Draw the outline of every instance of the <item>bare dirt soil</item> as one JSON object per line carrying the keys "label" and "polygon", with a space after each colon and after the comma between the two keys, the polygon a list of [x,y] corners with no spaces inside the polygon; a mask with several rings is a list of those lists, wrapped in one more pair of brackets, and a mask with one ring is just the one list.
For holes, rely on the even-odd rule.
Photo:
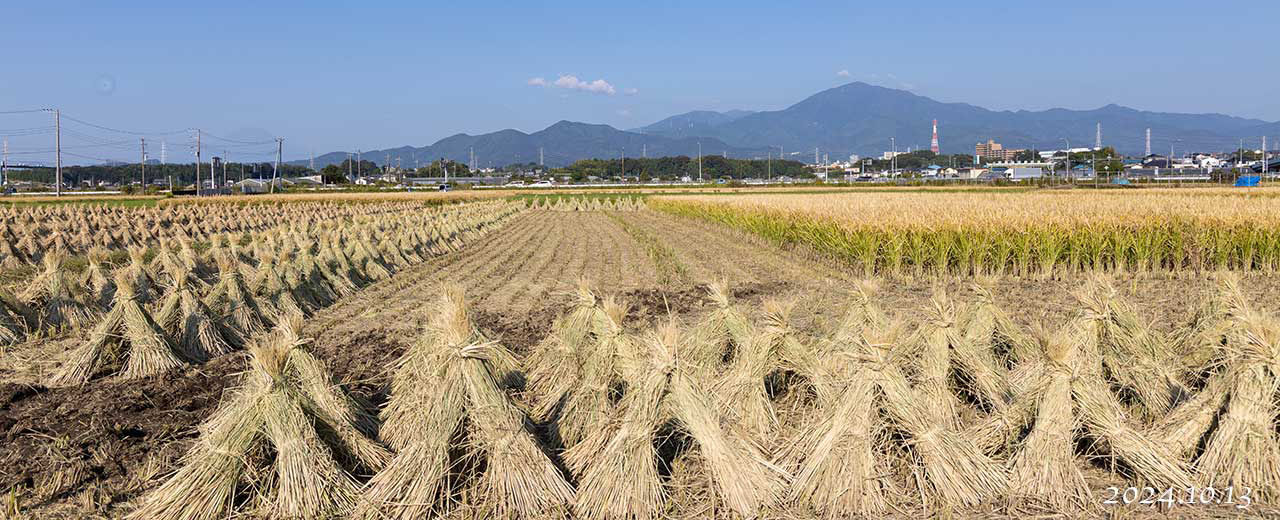
{"label": "bare dirt soil", "polygon": [[[638,328],[672,314],[690,322],[709,308],[702,284],[716,280],[729,280],[736,299],[750,310],[769,298],[800,298],[796,322],[801,329],[818,332],[840,313],[858,277],[829,262],[798,252],[782,251],[755,238],[712,225],[653,212],[577,212],[529,211],[513,219],[508,225],[458,252],[429,260],[364,289],[307,319],[305,334],[316,339],[311,346],[347,388],[374,406],[385,400],[389,366],[417,336],[444,283],[457,283],[468,290],[481,329],[522,356],[546,335],[579,278],[589,279],[599,292],[619,294],[633,305],[629,319]],[[197,367],[137,381],[99,380],[79,388],[51,388],[0,380],[0,493],[26,515],[42,518],[114,517],[130,509],[128,503],[163,480],[197,436],[196,427],[207,418],[247,363],[239,352]],[[1188,317],[1214,284],[1203,276],[1121,276],[1118,281],[1126,297],[1159,329],[1168,330]],[[995,281],[995,297],[1023,323],[1058,322],[1076,308],[1071,294],[1081,279],[1038,281],[1006,279]],[[882,280],[879,292],[885,310],[907,316],[924,308],[935,284],[945,284],[960,300],[973,299],[968,280]],[[1273,275],[1248,275],[1245,286],[1257,304],[1274,310],[1280,302],[1280,281]],[[681,516],[711,512],[691,505]],[[996,516],[1017,516],[1017,512],[990,512]]]}

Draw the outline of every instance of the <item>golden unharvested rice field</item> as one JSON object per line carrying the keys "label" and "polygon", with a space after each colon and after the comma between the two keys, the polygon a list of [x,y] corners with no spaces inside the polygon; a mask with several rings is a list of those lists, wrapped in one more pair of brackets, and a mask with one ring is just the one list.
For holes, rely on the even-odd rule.
{"label": "golden unharvested rice field", "polygon": [[1089,192],[1048,190],[1011,193],[996,191],[847,193],[831,195],[795,194],[660,197],[654,204],[663,211],[711,220],[788,245],[801,245],[838,259],[868,274],[919,274],[924,272],[987,273],[1048,276],[1084,270],[1182,270],[1233,269],[1273,271],[1280,267],[1280,223],[1274,217],[1280,209],[1280,188],[1246,192],[1228,189],[1161,190]]}
{"label": "golden unharvested rice field", "polygon": [[0,206],[0,518],[222,519],[227,518],[1165,518],[1275,517],[1280,514],[1280,301],[1279,191],[1269,190],[897,190],[710,194],[373,194],[170,200],[147,206],[68,204]]}

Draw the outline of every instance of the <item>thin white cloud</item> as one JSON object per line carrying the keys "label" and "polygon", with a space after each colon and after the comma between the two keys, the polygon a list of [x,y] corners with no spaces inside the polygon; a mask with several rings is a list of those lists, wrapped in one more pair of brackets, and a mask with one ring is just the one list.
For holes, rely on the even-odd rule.
{"label": "thin white cloud", "polygon": [[598,79],[589,82],[581,80],[577,77],[573,75],[562,75],[553,83],[556,87],[587,92],[614,95],[616,91],[615,87],[608,82],[602,79]]}
{"label": "thin white cloud", "polygon": [[621,109],[617,111],[617,115],[624,117],[630,117],[632,114],[630,110],[628,109]]}
{"label": "thin white cloud", "polygon": [[638,93],[638,89],[634,88],[628,88],[624,90],[624,94],[629,95],[637,95]]}
{"label": "thin white cloud", "polygon": [[842,69],[836,73],[836,76],[846,78],[851,77],[851,72],[846,69]]}
{"label": "thin white cloud", "polygon": [[[551,87],[582,92],[614,95],[619,91],[614,85],[603,79],[597,79],[593,81],[585,81],[572,74],[560,75],[555,81],[549,81],[543,77],[535,77],[528,80],[527,84],[532,86]],[[627,95],[634,95],[638,93],[637,89],[629,88],[622,91]]]}

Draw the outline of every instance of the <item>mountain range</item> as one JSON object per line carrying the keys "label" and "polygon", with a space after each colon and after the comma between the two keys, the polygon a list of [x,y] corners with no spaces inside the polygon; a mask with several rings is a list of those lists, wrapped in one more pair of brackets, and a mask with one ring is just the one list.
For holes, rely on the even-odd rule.
{"label": "mountain range", "polygon": [[[1167,153],[1171,144],[1175,153],[1234,151],[1243,138],[1246,146],[1256,148],[1261,135],[1280,137],[1280,123],[1218,114],[1187,114],[1143,111],[1112,104],[1090,110],[996,111],[964,103],[945,103],[902,90],[854,82],[822,91],[783,109],[772,111],[695,111],[673,116],[643,127],[624,131],[605,125],[561,121],[541,131],[528,134],[511,129],[480,135],[457,134],[425,147],[404,147],[366,152],[364,158],[381,164],[388,156],[407,168],[416,156],[423,164],[440,157],[466,163],[473,149],[480,166],[538,162],[541,148],[546,166],[562,166],[583,158],[617,158],[624,150],[628,156],[696,155],[699,143],[704,154],[726,154],[732,157],[762,157],[769,151],[780,150],[807,159],[815,148],[835,161],[851,154],[876,157],[893,146],[889,138],[894,137],[899,151],[929,147],[933,120],[937,120],[942,153],[972,154],[976,143],[992,139],[1009,148],[1062,149],[1068,140],[1073,147],[1092,147],[1100,123],[1103,144],[1130,156],[1144,153],[1146,129],[1150,128],[1153,153]],[[343,151],[316,157],[317,166],[340,163],[347,158]]]}

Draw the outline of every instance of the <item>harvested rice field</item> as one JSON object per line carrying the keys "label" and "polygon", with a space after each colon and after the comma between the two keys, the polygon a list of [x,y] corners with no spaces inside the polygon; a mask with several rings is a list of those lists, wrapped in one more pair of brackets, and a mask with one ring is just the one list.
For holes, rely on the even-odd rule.
{"label": "harvested rice field", "polygon": [[1270,191],[1251,198],[1210,190],[1043,192],[622,195],[272,198],[130,207],[65,205],[0,208],[0,518],[387,518],[1262,518],[1280,516],[1280,276]]}

